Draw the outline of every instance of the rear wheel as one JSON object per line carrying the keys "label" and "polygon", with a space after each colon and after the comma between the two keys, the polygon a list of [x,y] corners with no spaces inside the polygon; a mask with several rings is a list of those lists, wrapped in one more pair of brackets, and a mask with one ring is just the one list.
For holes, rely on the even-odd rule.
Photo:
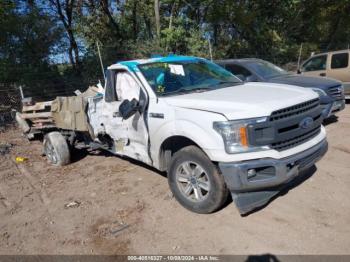
{"label": "rear wheel", "polygon": [[168,179],[170,188],[175,197],[181,205],[190,210],[197,213],[210,213],[215,211],[220,208],[227,199],[228,195],[228,191],[222,175],[219,174],[217,168],[203,152],[197,146],[188,146],[175,153],[172,159],[168,175]]}
{"label": "rear wheel", "polygon": [[45,136],[43,144],[44,148],[44,153],[51,164],[59,166],[63,166],[69,164],[70,162],[70,154],[69,147],[66,140],[62,134],[58,132],[54,131],[56,132],[51,132]]}

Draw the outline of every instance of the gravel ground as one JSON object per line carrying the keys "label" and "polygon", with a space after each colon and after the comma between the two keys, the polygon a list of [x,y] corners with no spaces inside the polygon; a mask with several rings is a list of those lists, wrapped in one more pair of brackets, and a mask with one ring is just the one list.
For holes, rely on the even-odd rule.
{"label": "gravel ground", "polygon": [[[21,136],[20,130],[12,129],[0,133],[0,143],[12,144],[9,153],[0,156],[0,254],[248,254],[350,254],[350,200],[349,195],[350,181],[350,105],[338,115],[338,120],[329,121],[326,126],[330,148],[325,157],[317,163],[317,167],[309,170],[305,181],[276,198],[264,208],[245,217],[240,216],[232,202],[215,214],[205,215],[194,214],[181,207],[170,194],[166,178],[163,174],[136,162],[116,157],[101,152],[89,153],[76,151],[73,163],[65,167],[52,167],[41,155],[41,144],[37,141],[30,142]],[[16,155],[28,158],[25,162],[16,164],[15,159]]]}

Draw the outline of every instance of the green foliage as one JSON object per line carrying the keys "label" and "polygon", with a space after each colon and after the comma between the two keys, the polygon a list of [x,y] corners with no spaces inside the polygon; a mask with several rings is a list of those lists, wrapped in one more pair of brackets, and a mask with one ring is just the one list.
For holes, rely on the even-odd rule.
{"label": "green foliage", "polygon": [[[313,52],[348,48],[350,41],[350,0],[331,1],[327,0],[265,0],[257,1],[249,0],[243,1],[221,0],[160,0],[160,34],[159,39],[156,32],[155,9],[154,0],[138,0],[116,1],[100,0],[58,1],[64,7],[71,2],[72,15],[70,19],[67,13],[63,14],[63,20],[70,21],[70,36],[57,10],[57,0],[42,1],[2,0],[0,4],[0,66],[0,82],[14,82],[29,86],[39,94],[43,90],[74,89],[102,78],[101,66],[97,53],[96,42],[100,44],[104,67],[119,60],[149,57],[153,54],[164,54],[172,53],[199,56],[209,58],[209,39],[212,46],[213,58],[259,57],[281,65],[298,59],[300,45],[303,44],[302,58],[306,58]],[[71,40],[75,38],[79,48],[79,63],[69,64],[70,58],[59,62],[58,55],[72,56],[72,50],[76,50]]]}
{"label": "green foliage", "polygon": [[[161,36],[160,47],[165,50],[166,53],[173,53],[177,54],[199,56],[209,58],[209,48],[208,43],[204,36],[204,32],[194,26],[194,21],[187,19],[183,17],[178,17],[172,20],[172,25],[165,28],[161,30]],[[170,23],[170,21],[167,22]]]}
{"label": "green foliage", "polygon": [[[1,34],[0,57],[0,83],[15,83],[19,85],[31,86],[34,91],[33,95],[41,95],[43,89],[52,92],[61,84],[61,88],[65,85],[60,80],[60,76],[55,66],[51,66],[51,59],[57,44],[61,37],[61,29],[57,27],[50,16],[42,14],[39,9],[34,6],[28,7],[25,12],[19,12],[20,6],[20,1],[16,2],[12,1],[4,1],[0,3],[0,31],[5,33]],[[45,76],[45,81],[38,81],[38,75]]]}

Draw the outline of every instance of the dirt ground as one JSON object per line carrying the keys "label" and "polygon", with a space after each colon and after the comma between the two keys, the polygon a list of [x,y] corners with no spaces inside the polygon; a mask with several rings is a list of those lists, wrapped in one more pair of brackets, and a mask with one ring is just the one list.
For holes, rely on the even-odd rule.
{"label": "dirt ground", "polygon": [[[11,143],[13,146],[8,154],[0,156],[0,254],[264,254],[350,254],[350,104],[346,109],[338,115],[338,120],[327,124],[328,138],[330,147],[328,152],[315,168],[308,171],[309,178],[296,187],[281,195],[264,208],[245,217],[240,216],[232,202],[215,214],[205,215],[194,214],[181,207],[170,194],[166,177],[152,169],[128,160],[101,153],[75,153],[75,162],[65,167],[52,167],[41,155],[41,143],[36,141],[28,142],[17,129],[10,129],[0,134],[0,143]],[[27,157],[28,161],[16,165],[15,156]]]}

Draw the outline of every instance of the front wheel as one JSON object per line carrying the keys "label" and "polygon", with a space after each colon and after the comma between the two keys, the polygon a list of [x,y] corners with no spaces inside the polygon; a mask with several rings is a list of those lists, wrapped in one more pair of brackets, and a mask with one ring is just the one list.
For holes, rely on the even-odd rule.
{"label": "front wheel", "polygon": [[170,164],[168,179],[169,185],[171,190],[178,202],[186,208],[194,212],[204,214],[213,212],[220,208],[227,199],[228,195],[228,190],[221,174],[219,174],[217,168],[203,152],[197,146],[188,146],[175,153]]}

